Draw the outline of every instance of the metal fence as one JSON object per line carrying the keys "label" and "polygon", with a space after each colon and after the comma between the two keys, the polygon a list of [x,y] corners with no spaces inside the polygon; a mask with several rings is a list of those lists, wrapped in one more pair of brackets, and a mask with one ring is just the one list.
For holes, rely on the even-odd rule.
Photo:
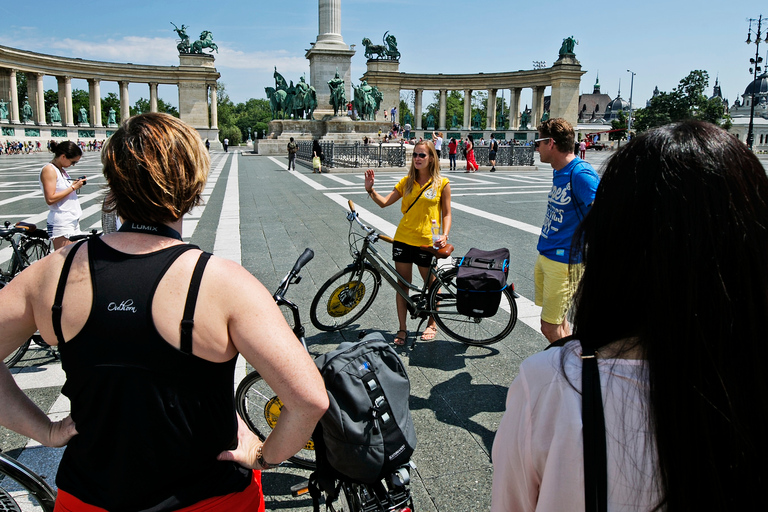
{"label": "metal fence", "polygon": [[[365,144],[358,142],[347,144],[330,141],[319,141],[324,155],[323,166],[330,168],[337,168],[406,167],[406,148],[402,142],[397,146],[385,146],[381,143],[375,143]],[[313,156],[313,141],[297,141],[299,148],[296,160],[306,162],[310,167]]]}
{"label": "metal fence", "polygon": [[[512,146],[499,146],[497,153],[496,166],[534,166],[534,146],[524,146],[514,145]],[[476,145],[474,148],[475,159],[479,165],[490,165],[488,156],[490,150],[490,146],[480,146]],[[444,143],[441,149],[441,158],[448,159],[448,145]],[[457,160],[466,161],[459,147],[457,156]]]}

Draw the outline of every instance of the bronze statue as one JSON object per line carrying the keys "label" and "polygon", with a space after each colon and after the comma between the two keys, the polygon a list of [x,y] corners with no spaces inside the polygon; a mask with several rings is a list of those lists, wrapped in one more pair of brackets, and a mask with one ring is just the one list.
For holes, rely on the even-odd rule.
{"label": "bronze statue", "polygon": [[369,38],[363,38],[362,43],[365,47],[364,56],[368,59],[373,59],[375,54],[377,59],[381,59],[382,57],[386,57],[387,53],[387,48],[383,45],[374,45]]}
{"label": "bronze statue", "polygon": [[528,110],[527,105],[526,107],[521,114],[520,123],[520,130],[528,130],[528,124],[530,121],[530,114]]}
{"label": "bronze statue", "polygon": [[33,116],[33,112],[32,109],[27,100],[25,100],[24,104],[22,107],[22,122],[26,122],[31,120]]}
{"label": "bronze statue", "polygon": [[472,129],[475,130],[482,130],[481,126],[482,118],[479,112],[477,112],[473,118],[473,125]]}
{"label": "bronze statue", "polygon": [[404,124],[410,124],[411,122],[411,117],[409,113],[406,113],[404,117]]}
{"label": "bronze statue", "polygon": [[189,37],[186,32],[187,27],[183,23],[180,29],[175,24],[171,22],[174,27],[174,31],[176,32],[180,39],[180,41],[177,45],[177,49],[180,54],[185,54],[190,53],[190,42]]}
{"label": "bronze statue", "polygon": [[344,81],[339,75],[338,69],[337,67],[335,77],[327,82],[330,89],[330,103],[333,107],[334,111],[334,116],[337,116],[339,110],[346,110],[346,103],[347,103],[345,94]]}
{"label": "bronze statue", "polygon": [[366,58],[373,59],[375,55],[377,59],[381,59],[398,60],[401,55],[397,48],[397,41],[394,35],[389,34],[387,30],[383,37],[383,45],[374,45],[369,38],[363,38],[362,43],[366,49],[364,54]]}
{"label": "bronze statue", "polygon": [[0,99],[0,119],[8,119],[8,109],[7,104],[4,100]]}
{"label": "bronze statue", "polygon": [[547,121],[549,118],[549,112],[545,110],[541,118],[541,122]]}
{"label": "bronze statue", "polygon": [[52,123],[55,122],[61,122],[60,112],[57,106],[57,102],[50,108],[49,112],[50,116],[50,120]]}
{"label": "bronze statue", "polygon": [[271,111],[273,119],[278,119],[283,117],[286,111],[286,102],[287,94],[285,90],[277,90],[271,87],[266,87],[265,91],[270,104]]}
{"label": "bronze statue", "polygon": [[87,112],[85,108],[81,107],[79,110],[78,118],[78,122],[82,124],[87,124],[88,122]]}
{"label": "bronze statue", "polygon": [[500,110],[497,117],[497,128],[504,129],[505,129],[506,125],[506,117],[503,112],[503,111]]}
{"label": "bronze statue", "polygon": [[435,118],[431,113],[427,115],[426,121],[427,129],[434,129],[435,127]]}
{"label": "bronze statue", "polygon": [[575,56],[574,49],[576,44],[578,43],[573,36],[564,39],[559,52],[559,57],[568,56]]}
{"label": "bronze statue", "polygon": [[452,117],[452,123],[451,128],[454,129],[459,128],[458,121],[456,114],[453,114]]}
{"label": "bronze statue", "polygon": [[383,37],[383,42],[386,48],[386,56],[392,60],[398,60],[401,55],[397,48],[397,41],[394,35],[388,35],[388,30]]}
{"label": "bronze statue", "polygon": [[383,96],[377,87],[368,85],[366,80],[362,80],[360,87],[355,88],[354,84],[352,84],[354,92],[354,106],[358,113],[359,118],[363,120],[375,120],[375,112],[379,109]]}
{"label": "bronze statue", "polygon": [[199,40],[194,41],[191,48],[190,53],[197,54],[203,54],[203,49],[207,48],[211,49],[211,54],[214,49],[218,54],[218,47],[214,42],[213,44],[212,33],[206,30],[200,34]]}
{"label": "bronze statue", "polygon": [[108,114],[108,118],[107,123],[109,125],[115,125],[116,123],[116,112],[113,107],[110,107]]}

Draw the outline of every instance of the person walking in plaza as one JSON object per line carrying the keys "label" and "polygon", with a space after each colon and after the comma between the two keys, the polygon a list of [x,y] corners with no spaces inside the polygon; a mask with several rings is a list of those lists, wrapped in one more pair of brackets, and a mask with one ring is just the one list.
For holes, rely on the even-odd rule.
{"label": "person walking in plaza", "polygon": [[[506,407],[493,444],[492,512],[585,510],[585,471],[596,477],[588,492],[596,496],[597,482],[605,483],[606,510],[733,511],[760,509],[765,504],[764,483],[768,481],[766,425],[768,421],[768,377],[764,371],[766,339],[764,326],[768,313],[768,267],[764,261],[768,246],[768,178],[762,164],[743,143],[717,126],[696,120],[659,127],[633,138],[608,161],[592,207],[576,233],[577,249],[584,254],[584,274],[575,297],[574,340],[526,359],[508,392]],[[592,437],[582,419],[582,403],[591,395],[603,411],[586,418],[604,419],[605,432]],[[596,458],[593,472],[585,467],[583,438],[600,444],[604,437],[606,457]],[[648,301],[648,290],[658,292]]]}
{"label": "person walking in plaza", "polygon": [[[431,229],[433,220],[442,231],[442,235],[436,246],[440,248],[446,245],[452,224],[451,209],[451,193],[449,179],[441,176],[437,154],[432,141],[422,141],[415,145],[412,159],[408,174],[399,181],[391,192],[384,196],[374,190],[375,177],[373,169],[368,169],[365,174],[365,189],[376,204],[383,208],[393,204],[402,198],[401,209],[403,216],[394,235],[393,258],[397,272],[410,284],[412,277],[413,264],[416,264],[421,275],[424,280],[430,279],[429,269],[432,259],[432,254],[420,249],[420,246],[433,245]],[[397,293],[396,302],[399,326],[393,342],[397,345],[405,345],[408,335],[406,320],[407,316],[407,305],[405,299]],[[433,340],[438,330],[434,319],[430,317],[427,326],[421,336],[421,340]],[[405,284],[400,285],[407,291]]]}
{"label": "person walking in plaza", "polygon": [[433,132],[432,134],[433,138],[433,142],[438,159],[438,163],[439,165],[439,160],[441,156],[441,152],[442,146],[443,141],[442,132]]}
{"label": "person walking in plaza", "polygon": [[456,170],[456,162],[458,146],[456,139],[452,137],[448,145],[449,151],[449,166],[450,170]]}
{"label": "person walking in plaza", "polygon": [[587,148],[585,140],[582,139],[579,143],[579,155],[581,159],[585,159],[586,155],[586,150]]}
{"label": "person walking in plaza", "polygon": [[228,152],[229,141],[228,138],[224,138],[223,143],[223,148],[225,152]]}
{"label": "person walking in plaza", "polygon": [[288,160],[288,170],[295,170],[295,163],[296,155],[298,151],[298,146],[293,137],[290,137],[289,143],[287,144]]}
{"label": "person walking in plaza", "polygon": [[312,147],[313,155],[312,163],[313,167],[313,173],[322,173],[322,162],[324,159],[323,151],[321,146],[318,140],[314,138],[313,143],[313,149]]}
{"label": "person walking in plaza", "polygon": [[466,160],[467,164],[466,173],[475,172],[480,169],[475,159],[474,152],[474,146],[473,141],[471,136],[468,136],[466,140],[464,149],[466,154]]}
{"label": "person walking in plaza", "polygon": [[490,141],[489,154],[489,161],[491,165],[490,172],[496,172],[495,164],[496,166],[496,160],[498,148],[498,143],[492,133]]}
{"label": "person walking in plaza", "polygon": [[[183,216],[201,202],[211,160],[196,129],[167,114],[149,113],[131,117],[112,135],[102,153],[103,173],[109,188],[106,209],[126,220],[118,231],[65,247],[29,267],[0,291],[0,353],[4,358],[38,330],[46,342],[58,346],[66,379],[62,392],[71,403],[71,415],[54,422],[19,389],[5,365],[0,366],[0,424],[47,446],[66,446],[58,470],[56,511],[154,510],[187,512],[265,510],[260,474],[301,450],[329,403],[322,379],[309,354],[299,344],[268,291],[241,265],[212,255],[182,241]],[[261,374],[285,405],[278,424],[263,444],[236,414],[232,383],[239,353]]]}
{"label": "person walking in plaza", "polygon": [[535,304],[542,307],[541,318],[541,330],[550,343],[569,335],[571,331],[566,317],[572,295],[580,273],[579,254],[571,254],[572,238],[577,226],[584,218],[592,204],[599,181],[599,177],[591,165],[574,155],[574,130],[569,122],[561,118],[545,120],[538,128],[539,138],[533,141],[543,163],[549,163],[553,169],[553,183],[548,198],[548,206],[537,247],[539,253],[534,270],[535,292]]}
{"label": "person walking in plaza", "polygon": [[71,141],[58,142],[51,142],[50,149],[54,154],[54,158],[42,168],[39,178],[39,183],[49,210],[47,221],[47,228],[48,236],[52,240],[54,249],[58,249],[71,243],[69,237],[80,233],[79,221],[82,214],[82,209],[76,193],[87,183],[85,178],[75,179],[71,178],[66,169],[76,165],[82,157],[82,151],[78,145]]}

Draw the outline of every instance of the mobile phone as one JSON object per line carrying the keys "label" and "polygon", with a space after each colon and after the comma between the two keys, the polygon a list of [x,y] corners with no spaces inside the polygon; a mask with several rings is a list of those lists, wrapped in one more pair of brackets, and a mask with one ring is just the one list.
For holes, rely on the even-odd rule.
{"label": "mobile phone", "polygon": [[88,178],[84,175],[78,178],[79,180],[86,181],[87,179]]}

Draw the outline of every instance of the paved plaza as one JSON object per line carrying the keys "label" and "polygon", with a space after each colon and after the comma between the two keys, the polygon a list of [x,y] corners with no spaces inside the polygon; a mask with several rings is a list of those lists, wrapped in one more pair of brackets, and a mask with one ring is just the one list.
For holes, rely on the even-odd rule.
{"label": "paved plaza", "polygon": [[[474,247],[486,249],[508,247],[512,256],[509,278],[522,298],[518,299],[519,321],[507,339],[487,347],[469,347],[446,338],[441,332],[432,342],[417,342],[413,350],[398,348],[411,379],[411,405],[419,441],[413,459],[417,466],[412,485],[417,511],[472,511],[489,509],[492,474],[490,455],[493,439],[504,409],[506,391],[524,358],[544,348],[547,342],[538,329],[538,309],[532,303],[536,246],[551,180],[551,168],[537,162],[537,171],[488,173],[486,168],[475,174],[448,171],[453,194],[453,227],[450,238],[459,255]],[[397,326],[393,291],[384,283],[371,309],[352,327],[336,334],[317,331],[309,321],[309,304],[320,285],[351,261],[347,239],[349,224],[345,217],[347,199],[357,203],[362,220],[391,236],[401,216],[399,205],[384,209],[376,208],[363,190],[363,169],[316,175],[300,164],[297,171],[286,171],[287,158],[255,156],[235,151],[214,153],[211,176],[205,192],[205,204],[184,220],[184,238],[219,256],[238,260],[271,290],[306,246],[314,250],[315,256],[302,273],[304,279],[289,290],[288,296],[299,305],[307,329],[309,349],[315,355],[335,348],[341,341],[356,339],[359,330],[382,331],[390,340]],[[28,221],[43,226],[48,212],[37,183],[39,171],[51,155],[43,153],[34,155],[0,157],[0,221]],[[16,379],[34,401],[55,418],[67,414],[68,402],[60,393],[63,377],[60,364],[41,350],[32,350],[16,372]],[[268,510],[311,510],[311,498],[292,498],[289,488],[310,474],[289,464],[263,475]],[[62,450],[45,448],[0,428],[0,446],[52,481]],[[90,177],[79,198],[84,211],[81,228],[100,227],[103,178],[98,153],[85,153],[76,170]],[[377,173],[377,189],[386,191],[405,173],[403,169]],[[589,153],[587,159],[598,166],[609,153]],[[6,265],[10,256],[8,248],[0,248],[0,263]],[[416,330],[417,321],[410,321],[409,329]],[[239,377],[247,370],[240,364]]]}

